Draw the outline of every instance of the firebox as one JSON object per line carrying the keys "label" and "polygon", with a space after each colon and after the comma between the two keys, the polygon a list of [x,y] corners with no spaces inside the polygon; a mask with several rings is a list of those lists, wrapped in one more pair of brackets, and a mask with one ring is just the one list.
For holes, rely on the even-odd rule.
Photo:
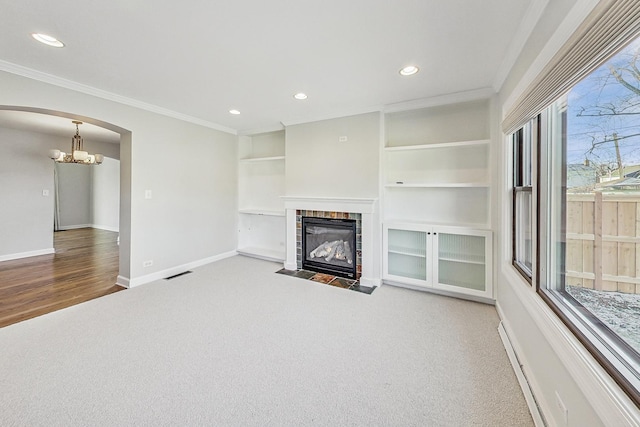
{"label": "firebox", "polygon": [[310,217],[304,216],[302,220],[302,269],[320,272],[353,279],[357,278],[356,273],[356,221],[351,219],[337,219]]}

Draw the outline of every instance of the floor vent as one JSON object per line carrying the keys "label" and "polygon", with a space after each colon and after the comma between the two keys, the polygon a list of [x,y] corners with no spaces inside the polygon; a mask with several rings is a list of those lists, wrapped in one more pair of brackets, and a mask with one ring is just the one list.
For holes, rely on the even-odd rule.
{"label": "floor vent", "polygon": [[191,271],[186,271],[184,272],[170,276],[165,278],[165,280],[169,280],[188,274],[193,272]]}

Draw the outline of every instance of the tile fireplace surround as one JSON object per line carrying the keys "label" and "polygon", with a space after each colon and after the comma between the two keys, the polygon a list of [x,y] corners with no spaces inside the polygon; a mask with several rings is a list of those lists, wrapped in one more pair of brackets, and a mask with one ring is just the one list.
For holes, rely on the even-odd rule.
{"label": "tile fireplace surround", "polygon": [[361,213],[362,245],[362,262],[360,282],[362,286],[374,287],[380,284],[380,272],[375,270],[374,265],[378,251],[374,247],[375,216],[377,199],[330,198],[312,197],[298,197],[284,196],[284,201],[286,213],[286,256],[284,268],[288,270],[296,270],[298,267],[296,237],[296,210],[350,213]]}
{"label": "tile fireplace surround", "polygon": [[[361,214],[352,212],[321,211],[309,210],[296,210],[296,252],[297,268],[302,269],[303,260],[302,249],[302,219],[305,218],[335,219],[340,220],[346,219],[355,221],[355,230],[356,234],[355,239],[356,244],[353,248],[352,256],[356,266],[356,274],[355,279],[361,278],[362,267],[361,256],[362,252],[361,239]],[[333,273],[326,272],[329,274]]]}

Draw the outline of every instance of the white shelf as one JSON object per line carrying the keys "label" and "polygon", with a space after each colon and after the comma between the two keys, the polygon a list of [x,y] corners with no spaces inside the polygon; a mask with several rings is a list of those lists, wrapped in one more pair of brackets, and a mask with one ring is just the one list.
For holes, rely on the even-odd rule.
{"label": "white shelf", "polygon": [[267,260],[280,262],[285,260],[285,252],[266,248],[254,247],[243,247],[245,248],[240,248],[236,251],[240,254],[259,258]]}
{"label": "white shelf", "polygon": [[242,163],[246,163],[265,162],[283,160],[285,160],[285,156],[275,156],[271,157],[262,157],[250,158],[240,159],[241,164]]}
{"label": "white shelf", "polygon": [[257,215],[271,216],[284,217],[286,212],[282,211],[266,210],[260,209],[240,209],[239,212],[240,214]]}
{"label": "white shelf", "polygon": [[419,258],[426,258],[426,251],[415,248],[405,247],[394,246],[390,246],[388,250],[389,253],[406,256],[409,256]]}
{"label": "white shelf", "polygon": [[485,265],[486,263],[483,255],[468,255],[451,253],[449,254],[444,254],[439,256],[437,260],[442,261],[470,264]]}
{"label": "white shelf", "polygon": [[453,142],[439,143],[429,144],[415,145],[393,146],[388,146],[384,148],[385,151],[392,152],[398,151],[419,150],[446,148],[466,147],[471,146],[485,145],[490,143],[490,139],[484,139],[482,140],[461,141]]}
{"label": "white shelf", "polygon": [[490,184],[486,182],[471,182],[469,183],[391,183],[385,184],[385,188],[489,188]]}
{"label": "white shelf", "polygon": [[284,261],[286,236],[285,227],[285,210],[280,197],[285,191],[285,138],[284,131],[276,131],[250,135],[239,136],[238,155],[239,153],[238,185],[238,253],[271,261]]}

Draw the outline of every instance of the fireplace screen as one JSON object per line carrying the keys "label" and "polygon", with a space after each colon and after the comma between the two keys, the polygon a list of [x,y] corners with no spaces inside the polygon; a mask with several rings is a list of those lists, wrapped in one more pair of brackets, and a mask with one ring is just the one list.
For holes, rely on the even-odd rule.
{"label": "fireplace screen", "polygon": [[335,219],[308,217],[302,217],[302,269],[321,272],[351,278],[356,278],[356,221],[347,219]]}

